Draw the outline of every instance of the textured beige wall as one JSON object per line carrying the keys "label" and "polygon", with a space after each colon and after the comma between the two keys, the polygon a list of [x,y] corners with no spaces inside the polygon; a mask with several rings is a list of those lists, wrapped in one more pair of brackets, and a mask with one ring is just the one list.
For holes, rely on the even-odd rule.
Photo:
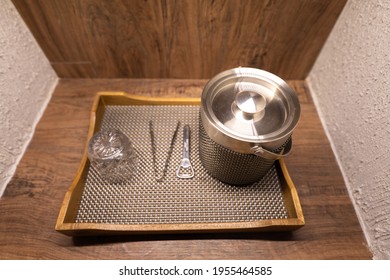
{"label": "textured beige wall", "polygon": [[0,11],[0,197],[3,192],[6,185],[12,176],[20,159],[34,132],[35,127],[44,110],[58,79],[46,58],[14,7],[10,0],[1,0]]}
{"label": "textured beige wall", "polygon": [[390,259],[390,2],[377,0],[365,1],[349,0],[313,68],[307,80],[324,126],[332,143],[352,199],[354,203],[373,255],[377,259]]}

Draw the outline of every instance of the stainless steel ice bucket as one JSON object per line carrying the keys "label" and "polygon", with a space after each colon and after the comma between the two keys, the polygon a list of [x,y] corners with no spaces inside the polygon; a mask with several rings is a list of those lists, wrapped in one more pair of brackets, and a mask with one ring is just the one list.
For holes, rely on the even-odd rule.
{"label": "stainless steel ice bucket", "polygon": [[200,137],[199,148],[201,162],[208,172],[214,177],[226,183],[240,185],[250,184],[259,180],[266,174],[276,160],[287,155],[290,151],[292,146],[291,135],[297,124],[300,116],[300,104],[295,92],[280,78],[275,75],[260,69],[240,67],[222,72],[211,79],[203,89],[201,102],[199,132]]}

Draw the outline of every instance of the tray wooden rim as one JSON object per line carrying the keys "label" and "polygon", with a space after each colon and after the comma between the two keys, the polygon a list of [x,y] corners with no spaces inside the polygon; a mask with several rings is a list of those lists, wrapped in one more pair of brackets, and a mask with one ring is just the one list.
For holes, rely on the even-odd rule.
{"label": "tray wooden rim", "polygon": [[89,164],[87,153],[87,148],[89,140],[98,129],[97,125],[103,114],[105,105],[200,105],[200,98],[178,98],[156,97],[148,97],[131,94],[123,92],[98,92],[95,97],[90,115],[90,122],[87,140],[85,146],[83,156],[81,162],[71,185],[67,191],[63,200],[57,220],[55,228],[57,231],[71,236],[82,235],[121,234],[147,234],[170,233],[220,232],[235,232],[239,231],[243,232],[256,231],[288,231],[295,230],[305,225],[304,217],[297,191],[288,172],[287,168],[283,159],[277,161],[276,166],[285,186],[285,195],[289,195],[291,199],[294,218],[274,219],[245,222],[207,223],[158,224],[128,224],[124,225],[114,224],[90,223],[80,223],[70,222],[65,219],[71,210],[71,205],[72,199],[77,195],[77,191],[81,188],[80,183],[88,168]]}

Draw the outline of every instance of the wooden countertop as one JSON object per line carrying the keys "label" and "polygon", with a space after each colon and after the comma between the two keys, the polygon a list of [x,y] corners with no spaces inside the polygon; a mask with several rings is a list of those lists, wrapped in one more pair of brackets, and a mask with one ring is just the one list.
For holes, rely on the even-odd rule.
{"label": "wooden countertop", "polygon": [[293,137],[293,150],[285,161],[291,177],[298,191],[306,222],[304,227],[294,232],[262,233],[230,233],[136,236],[117,236],[69,237],[55,231],[54,227],[65,193],[71,184],[79,166],[84,151],[89,125],[90,112],[95,93],[99,91],[122,91],[146,96],[199,97],[206,80],[146,80],[110,79],[70,79],[60,81],[44,114],[36,129],[34,136],[13,177],[0,201],[0,259],[371,259],[372,255],[369,250],[339,169],[329,143],[325,135],[309,92],[303,81],[289,81],[290,85],[298,92],[302,108],[301,119]]}

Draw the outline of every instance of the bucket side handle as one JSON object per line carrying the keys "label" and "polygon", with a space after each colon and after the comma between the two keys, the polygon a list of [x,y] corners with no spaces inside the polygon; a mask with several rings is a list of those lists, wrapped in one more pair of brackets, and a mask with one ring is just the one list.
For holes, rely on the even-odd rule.
{"label": "bucket side handle", "polygon": [[279,152],[281,153],[275,153],[266,149],[262,147],[257,145],[252,147],[251,149],[252,153],[263,158],[271,160],[276,160],[282,158],[286,156],[291,152],[292,146],[292,139],[290,138],[287,142],[283,149]]}

